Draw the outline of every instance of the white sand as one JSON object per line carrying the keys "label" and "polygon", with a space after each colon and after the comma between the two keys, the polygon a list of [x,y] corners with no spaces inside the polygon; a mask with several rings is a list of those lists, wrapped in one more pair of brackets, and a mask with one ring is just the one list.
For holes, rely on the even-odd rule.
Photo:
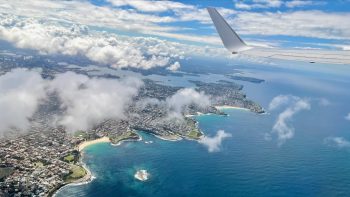
{"label": "white sand", "polygon": [[78,145],[78,150],[80,151],[89,146],[95,144],[99,143],[110,142],[110,141],[109,137],[105,137],[107,136],[93,140],[85,141]]}
{"label": "white sand", "polygon": [[231,109],[246,110],[250,110],[245,108],[233,106],[224,105],[222,106],[215,106],[215,108],[219,110],[224,109]]}

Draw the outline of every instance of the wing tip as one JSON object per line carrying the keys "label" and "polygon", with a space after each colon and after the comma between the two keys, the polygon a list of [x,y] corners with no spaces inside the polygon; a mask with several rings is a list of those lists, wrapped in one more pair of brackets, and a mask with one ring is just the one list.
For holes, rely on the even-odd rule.
{"label": "wing tip", "polygon": [[[216,9],[217,8],[211,7],[207,7],[207,10],[215,26],[217,31],[219,34],[224,45],[228,50],[234,54],[238,53],[239,52],[251,49],[253,47],[248,46],[232,28]],[[236,42],[232,43],[232,39],[230,39],[231,36],[235,39],[239,40]],[[232,35],[227,35],[227,31],[230,31]],[[225,29],[226,27],[226,32],[224,32],[225,30],[222,31],[221,29]]]}

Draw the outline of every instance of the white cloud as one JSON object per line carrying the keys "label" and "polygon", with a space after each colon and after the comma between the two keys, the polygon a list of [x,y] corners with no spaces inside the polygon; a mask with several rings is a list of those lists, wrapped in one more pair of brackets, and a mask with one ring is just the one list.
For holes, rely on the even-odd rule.
{"label": "white cloud", "polygon": [[293,0],[289,1],[273,0],[253,0],[251,1],[236,1],[235,6],[238,9],[250,10],[253,9],[264,9],[275,8],[279,8],[283,6],[288,7],[286,8],[302,7],[315,4],[313,1],[309,0]]}
{"label": "white cloud", "polygon": [[[277,109],[281,107],[282,106],[289,104],[291,102],[295,102],[299,100],[300,100],[300,98],[296,96],[288,95],[280,95],[275,97],[274,97],[270,103],[269,104],[269,110],[272,111]],[[317,98],[315,99],[308,99],[310,100],[317,101],[319,106],[321,106],[325,107],[331,105],[331,103],[328,99],[324,98]]]}
{"label": "white cloud", "polygon": [[235,2],[235,7],[238,9],[243,9],[248,10],[252,9],[252,6],[248,4],[241,2],[237,2],[236,4]]}
{"label": "white cloud", "polygon": [[274,97],[270,103],[269,106],[269,110],[274,110],[281,106],[286,104],[290,101],[291,97],[290,95],[280,95],[275,97]]}
{"label": "white cloud", "polygon": [[289,1],[285,2],[286,7],[291,8],[297,7],[301,7],[310,5],[314,4],[314,2],[307,0],[291,0],[293,1]]}
{"label": "white cloud", "polygon": [[305,11],[277,12],[241,12],[234,17],[229,23],[234,24],[240,34],[259,35],[275,35],[298,36],[329,39],[350,39],[350,24],[343,19],[350,17],[350,13],[345,13],[327,12],[315,10],[307,10]]}
{"label": "white cloud", "polygon": [[235,7],[239,9],[243,9],[247,10],[254,9],[259,9],[276,8],[281,7],[283,4],[283,2],[279,0],[253,0],[249,3],[245,3],[241,1],[237,1],[235,4]]}
{"label": "white cloud", "polygon": [[163,120],[170,121],[168,120],[181,122],[184,121],[184,114],[187,114],[189,107],[195,106],[199,108],[204,108],[210,106],[211,102],[211,98],[203,92],[199,92],[191,88],[184,88],[179,90],[174,94],[168,97],[164,100],[160,100],[153,98],[145,98],[135,104],[140,108],[144,108],[148,105],[155,105],[160,108],[161,108],[167,113]]}
{"label": "white cloud", "polygon": [[[109,65],[116,68],[131,67],[145,69],[156,67],[163,67],[168,65],[172,59],[176,60],[182,57],[184,53],[181,48],[177,48],[177,45],[182,48],[182,45],[154,38],[134,37],[117,36],[110,34],[89,33],[88,27],[73,25],[71,28],[49,24],[42,24],[35,20],[21,20],[17,18],[11,18],[11,26],[0,26],[0,38],[9,42],[20,48],[27,48],[37,50],[42,53],[48,54],[80,55],[86,57],[91,60],[101,64]],[[9,18],[4,18],[0,23],[9,20]]]}
{"label": "white cloud", "polygon": [[346,120],[350,120],[350,112],[345,118]]}
{"label": "white cloud", "polygon": [[191,88],[183,88],[185,89],[181,89],[175,93],[175,94],[170,97],[166,99],[166,102],[169,113],[169,118],[173,118],[182,119],[182,115],[186,107],[193,104],[198,106],[202,108],[209,106],[211,102],[210,97],[204,94],[204,92],[198,92],[195,90]]}
{"label": "white cloud", "polygon": [[132,101],[133,97],[137,95],[139,89],[143,84],[142,80],[135,78],[127,78],[120,80],[113,79],[93,78],[71,72],[61,74],[57,74],[53,80],[43,79],[39,72],[25,69],[17,69],[0,76],[0,110],[7,113],[0,113],[0,137],[14,129],[22,131],[27,131],[32,122],[30,121],[40,105],[45,103],[49,99],[48,95],[55,92],[60,101],[60,108],[62,113],[55,114],[55,125],[64,125],[68,131],[85,130],[91,129],[93,126],[106,119],[121,119],[125,118],[125,111]]}
{"label": "white cloud", "polygon": [[127,5],[132,7],[140,11],[147,12],[162,12],[171,11],[175,9],[194,9],[194,6],[189,5],[173,1],[169,1],[165,0],[159,1],[139,0],[107,0],[111,3],[116,6],[125,6]]}
{"label": "white cloud", "polygon": [[[210,19],[205,9],[194,5],[172,1],[151,1],[141,0],[137,1],[117,0],[109,0],[114,6],[107,5],[99,6],[86,1],[62,1],[40,0],[29,0],[25,1],[15,0],[8,1],[0,0],[0,13],[16,16],[30,17],[42,20],[58,21],[73,24],[77,23],[92,26],[108,28],[120,31],[126,31],[178,39],[182,40],[213,44],[220,44],[215,36],[207,35],[207,36],[185,33],[179,33],[179,30],[187,27],[176,26],[167,23],[182,21],[197,21],[203,24],[208,24],[212,27]],[[236,11],[229,9],[219,7],[218,10],[225,18],[229,18],[236,29],[242,34],[302,36],[332,39],[349,39],[350,31],[350,26],[344,18],[349,18],[349,13],[341,12],[327,12],[312,10],[299,11],[269,12],[252,12]],[[263,8],[278,8],[283,5],[291,7],[303,6],[316,2],[295,0],[291,1],[271,0],[254,0],[247,4],[241,2],[243,1],[236,1],[236,6],[245,5],[246,10],[252,7]],[[132,8],[125,9],[126,4]]]}
{"label": "white cloud", "polygon": [[[70,41],[72,35],[61,35],[59,31],[55,33],[57,25],[66,27],[75,24],[87,25],[96,31],[113,30],[120,32],[131,32],[136,34],[161,37],[212,45],[220,46],[220,48],[188,45],[184,47],[178,44],[171,44],[183,53],[198,53],[195,55],[229,56],[222,46],[220,39],[216,34],[198,34],[194,28],[183,27],[173,22],[185,21],[200,22],[199,28],[210,28],[214,30],[209,16],[206,10],[199,6],[190,4],[171,1],[143,1],[109,0],[114,4],[95,5],[87,1],[77,1],[29,0],[25,1],[15,0],[8,1],[0,0],[0,39],[4,39],[24,48],[33,48],[40,51],[59,52],[75,55],[78,46],[78,51],[89,59],[103,63],[107,62],[115,67],[125,67],[127,62],[131,59],[137,60],[131,62],[131,67],[146,68],[154,66],[169,66],[164,64],[168,60],[166,56],[155,54],[146,54],[141,50],[142,58],[138,51],[140,47],[138,41],[131,46],[111,44],[109,40],[100,35],[98,39],[90,33],[83,38],[77,35]],[[266,12],[251,12],[228,9],[219,7],[219,11],[241,35],[258,35],[262,36],[271,35],[297,36],[344,40],[343,44],[332,45],[340,50],[347,50],[346,40],[350,40],[350,24],[343,18],[349,18],[349,13],[341,12],[328,12],[313,10]],[[255,0],[248,3],[271,8],[276,8],[287,5],[301,6],[299,1],[279,1]],[[259,40],[253,39],[248,43],[267,48],[279,46],[279,43],[256,42]],[[281,54],[279,50],[273,54],[264,57],[295,60],[294,55]],[[324,58],[322,62],[332,63],[337,62],[347,63],[349,60],[340,55],[335,59]],[[40,31],[41,26],[29,25],[34,20],[40,21],[43,26],[49,26],[50,31]],[[254,50],[252,57],[259,58],[262,53]],[[315,60],[311,57],[302,57],[303,61]],[[124,57],[123,50],[132,52]],[[304,55],[311,52],[302,51]],[[172,58],[169,62],[177,61]],[[109,34],[108,37],[117,37]],[[167,54],[171,56],[169,52],[165,49]],[[181,32],[186,29],[191,31]],[[319,60],[322,55],[317,55]],[[17,28],[11,28],[14,24]],[[23,23],[26,27],[19,25]],[[29,33],[36,34],[35,37]],[[233,58],[239,57],[230,55]],[[33,42],[33,38],[38,39]],[[87,39],[91,37],[92,41]],[[147,47],[153,48],[153,45]]]}
{"label": "white cloud", "polygon": [[64,111],[63,115],[58,118],[58,125],[64,125],[68,131],[86,130],[91,128],[96,124],[106,119],[121,119],[125,118],[124,112],[132,101],[133,96],[136,96],[139,88],[142,84],[141,80],[134,78],[129,78],[121,80],[116,80],[97,78],[90,78],[84,75],[75,74],[71,72],[57,75],[50,84],[51,91],[57,92],[62,103],[61,107]]}
{"label": "white cloud", "polygon": [[278,143],[278,145],[282,145],[287,140],[293,138],[294,134],[294,129],[292,125],[288,124],[291,121],[295,114],[299,113],[301,111],[305,110],[309,110],[311,109],[311,105],[308,99],[304,99],[294,96],[288,96],[282,95],[274,98],[270,104],[270,110],[274,110],[283,105],[289,104],[288,105],[288,106],[284,111],[279,114],[277,119],[272,129],[271,133],[277,135]]}
{"label": "white cloud", "polygon": [[168,67],[167,66],[167,70],[173,71],[177,71],[181,66],[179,62],[175,62],[175,63],[171,65]]}
{"label": "white cloud", "polygon": [[[183,40],[213,44],[213,40],[220,41],[214,36],[209,36],[193,35],[185,33],[178,33],[178,30],[187,29],[179,26],[169,25],[165,24],[180,21],[198,21],[202,23],[209,23],[210,19],[205,9],[200,9],[192,5],[169,1],[128,1],[122,0],[114,1],[116,5],[120,6],[133,4],[135,8],[138,3],[138,8],[146,10],[148,9],[156,11],[159,9],[159,11],[168,9],[175,14],[171,15],[167,14],[163,16],[151,12],[149,13],[141,12],[137,9],[123,9],[121,7],[97,6],[85,1],[64,1],[38,0],[18,1],[20,0],[4,1],[0,0],[0,13],[12,16],[18,16],[38,19],[44,21],[57,21],[68,24],[81,24],[86,25],[136,33],[173,38]],[[225,16],[233,11],[229,9],[218,8]],[[143,4],[149,4],[154,6],[149,7],[141,6]],[[220,45],[220,42],[215,43]]]}
{"label": "white cloud", "polygon": [[340,148],[349,148],[350,146],[350,142],[344,138],[342,137],[328,137],[324,139],[324,143],[329,146]]}
{"label": "white cloud", "polygon": [[25,131],[29,128],[30,124],[29,120],[33,115],[36,111],[41,101],[45,99],[47,95],[45,90],[46,84],[42,78],[39,72],[23,69],[16,69],[1,76],[0,77],[0,123],[0,137],[1,137],[12,129],[17,129],[21,131]]}
{"label": "white cloud", "polygon": [[232,137],[233,136],[229,133],[227,133],[223,130],[219,130],[215,136],[211,137],[205,136],[200,139],[199,142],[208,148],[208,152],[216,152],[220,151],[220,148],[223,140],[226,138]]}

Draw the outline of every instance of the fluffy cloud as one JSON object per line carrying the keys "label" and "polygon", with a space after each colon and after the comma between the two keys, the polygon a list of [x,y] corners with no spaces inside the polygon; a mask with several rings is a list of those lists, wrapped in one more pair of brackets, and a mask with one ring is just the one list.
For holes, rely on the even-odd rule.
{"label": "fluffy cloud", "polygon": [[[38,0],[18,1],[20,0],[6,1],[0,0],[0,12],[7,15],[33,18],[43,20],[57,21],[70,24],[80,24],[111,29],[164,37],[206,43],[220,43],[216,36],[209,36],[191,35],[187,33],[177,33],[180,31],[188,28],[164,24],[180,21],[198,21],[202,23],[209,23],[210,19],[205,9],[200,9],[195,6],[171,1],[141,1],[109,0],[116,6],[112,7],[107,5],[99,6],[93,4],[86,1],[64,1]],[[168,10],[174,13],[172,15],[166,14],[162,16],[151,12],[161,12]],[[219,8],[225,14],[234,12],[225,8]],[[126,5],[136,9],[122,9]],[[149,6],[144,6],[146,4]]]}
{"label": "fluffy cloud", "polygon": [[45,89],[46,85],[39,72],[22,69],[16,69],[1,76],[0,77],[0,123],[0,138],[7,132],[13,129],[24,131],[28,129],[30,125],[30,119],[36,111],[41,101],[46,98],[46,93]]}
{"label": "fluffy cloud", "polygon": [[62,103],[61,107],[64,111],[63,115],[58,118],[58,124],[63,125],[70,131],[85,130],[89,129],[96,124],[106,119],[123,119],[125,111],[135,95],[138,93],[138,90],[142,83],[139,79],[133,78],[129,78],[122,80],[116,80],[96,78],[90,78],[84,75],[74,74],[76,73],[69,72],[62,74],[58,74],[52,82],[50,82],[50,89],[57,93]]}
{"label": "fluffy cloud", "polygon": [[211,137],[205,136],[200,139],[199,142],[208,148],[208,152],[215,152],[220,151],[221,144],[224,139],[227,138],[231,137],[233,136],[229,133],[227,133],[223,130],[219,130],[215,136]]}
{"label": "fluffy cloud", "polygon": [[126,78],[122,80],[95,78],[90,78],[86,76],[69,72],[61,74],[57,74],[53,80],[43,79],[39,72],[23,69],[17,69],[0,76],[0,110],[7,113],[0,113],[0,138],[14,129],[26,132],[31,124],[30,120],[38,109],[38,107],[49,99],[48,95],[57,95],[60,101],[60,108],[62,113],[56,114],[55,125],[62,125],[66,127],[68,131],[85,130],[90,129],[96,124],[106,119],[123,119],[125,116],[125,111],[143,83],[141,80],[134,78]]}
{"label": "fluffy cloud", "polygon": [[[269,104],[269,110],[272,111],[277,109],[291,102],[292,101],[296,101],[300,100],[300,98],[296,96],[288,95],[281,95],[274,97],[270,103]],[[324,98],[317,98],[315,99],[308,99],[309,101],[313,101],[317,102],[319,106],[325,107],[331,105],[331,103],[328,99]]]}
{"label": "fluffy cloud", "polygon": [[20,48],[27,48],[37,50],[44,54],[52,54],[77,55],[84,56],[91,60],[101,64],[108,65],[116,68],[131,67],[145,69],[156,67],[163,67],[168,65],[172,59],[179,59],[185,53],[176,47],[177,44],[154,38],[130,37],[117,36],[109,34],[105,34],[89,33],[88,27],[74,25],[71,27],[67,27],[40,23],[34,20],[21,20],[17,18],[7,17],[2,20],[0,17],[0,22],[5,23],[11,23],[11,25],[6,25],[0,26],[0,38],[9,42]]}
{"label": "fluffy cloud", "polygon": [[298,36],[329,39],[350,39],[350,24],[342,19],[350,17],[350,13],[328,13],[321,11],[314,10],[310,11],[279,12],[243,12],[237,15],[231,22],[233,24],[237,27],[238,32],[242,34],[261,35],[275,35]]}
{"label": "fluffy cloud", "polygon": [[187,106],[192,105],[196,105],[203,108],[209,106],[211,102],[210,97],[206,95],[202,92],[198,92],[195,90],[191,88],[183,88],[185,89],[181,89],[176,93],[172,96],[166,99],[166,103],[169,113],[169,118],[173,118],[182,119],[182,114]]}
{"label": "fluffy cloud", "polygon": [[[42,0],[30,0],[26,1],[14,0],[8,1],[0,0],[0,12],[5,14],[64,22],[70,24],[81,24],[106,28],[106,27],[120,31],[127,31],[145,34],[190,41],[213,44],[220,44],[219,40],[217,36],[207,35],[197,35],[186,32],[178,33],[188,27],[180,27],[170,23],[182,21],[197,21],[203,24],[208,24],[212,27],[210,19],[205,9],[195,5],[172,1],[151,1],[141,0],[137,1],[117,0],[108,0],[113,6],[107,4],[103,5],[96,5],[86,1],[64,1]],[[236,11],[229,9],[219,7],[218,10],[225,18],[229,18],[234,26],[242,34],[265,35],[280,35],[309,37],[343,39],[349,39],[350,26],[344,18],[350,18],[348,13],[327,12],[312,10],[299,11],[269,12],[256,12]],[[315,4],[320,4],[320,2],[295,0],[289,1],[273,0],[253,0],[248,3],[240,1],[236,1],[236,6],[243,9],[262,8],[278,8],[282,6],[291,8]]]}
{"label": "fluffy cloud", "polygon": [[149,105],[154,106],[158,106],[156,107],[161,108],[167,113],[163,120],[170,121],[168,120],[181,122],[184,121],[184,114],[187,114],[190,109],[189,107],[193,107],[195,106],[200,108],[204,108],[210,106],[211,102],[211,98],[203,92],[199,92],[191,88],[184,88],[179,90],[174,94],[168,97],[164,100],[160,100],[153,98],[145,98],[141,100],[136,103],[137,107],[141,108],[145,108]]}
{"label": "fluffy cloud", "polygon": [[307,0],[291,0],[293,1],[289,1],[285,2],[286,7],[291,8],[297,7],[301,7],[310,5],[314,4],[314,2]]}
{"label": "fluffy cloud", "polygon": [[240,1],[236,1],[235,6],[238,9],[250,10],[253,9],[264,9],[275,8],[279,8],[282,6],[286,6],[287,8],[302,7],[310,5],[315,4],[313,1],[305,0],[293,0],[289,1],[273,0],[253,0],[250,2],[248,1],[244,2]]}
{"label": "fluffy cloud", "polygon": [[277,8],[284,4],[283,3],[281,0],[252,0],[251,3],[245,3],[241,1],[237,1],[235,4],[235,7],[239,9],[244,9],[248,10],[253,9],[260,9],[273,8]]}
{"label": "fluffy cloud", "polygon": [[179,62],[175,62],[175,63],[171,65],[168,67],[167,66],[167,70],[173,71],[177,71],[181,66]]}
{"label": "fluffy cloud", "polygon": [[139,0],[135,1],[125,0],[107,0],[111,3],[116,6],[130,6],[140,11],[147,12],[160,12],[171,11],[175,9],[193,9],[196,7],[189,5],[188,5],[181,3],[172,1],[162,0],[164,1],[159,1]]}
{"label": "fluffy cloud", "polygon": [[[295,96],[291,96],[282,95],[275,97],[271,102],[269,108],[270,110],[274,110],[284,105],[288,105],[286,109],[278,115],[278,117],[272,129],[271,133],[273,134],[277,134],[278,144],[281,145],[287,140],[292,138],[294,135],[294,128],[289,124],[287,124],[291,121],[295,114],[299,113],[301,111],[305,110],[309,110],[311,109],[311,105],[308,99],[303,99]],[[269,133],[267,137],[266,135],[265,138],[269,138]]]}
{"label": "fluffy cloud", "polygon": [[[109,35],[96,38],[90,34],[92,40],[78,37],[62,36],[60,32],[54,33],[57,25],[66,27],[75,24],[87,25],[100,33],[104,30],[119,32],[131,32],[135,34],[160,37],[211,45],[211,47],[201,47],[187,44],[181,46],[177,43],[171,45],[178,47],[181,52],[190,53],[196,53],[196,55],[225,56],[230,55],[222,46],[220,39],[217,35],[199,30],[210,28],[214,31],[212,23],[206,10],[202,6],[172,1],[150,1],[142,0],[138,1],[112,0],[102,5],[97,5],[87,1],[79,1],[29,0],[25,1],[15,0],[8,1],[0,0],[0,39],[4,39],[15,44],[20,47],[35,49],[40,51],[61,52],[86,56],[93,61],[110,64],[118,68],[125,67],[130,59],[135,59],[135,63],[131,61],[132,67],[145,68],[156,66],[168,66],[165,62],[175,62],[168,56],[145,53],[139,50],[139,44],[128,46],[111,44],[109,39],[103,37],[116,37]],[[313,10],[266,12],[240,11],[218,7],[219,12],[231,23],[238,33],[249,37],[274,35],[295,36],[344,40],[343,44],[332,44],[331,48],[345,51],[349,48],[346,44],[350,37],[350,26],[344,18],[349,18],[349,14],[344,12],[328,12]],[[282,1],[252,0],[247,6],[267,7],[268,8],[305,6],[311,1]],[[335,62],[347,63],[349,60],[340,55],[334,60],[328,56],[330,51],[317,52],[316,57],[310,57],[310,50],[302,52],[302,61],[315,60],[319,62],[320,57],[328,57],[322,59],[322,62],[331,63]],[[253,51],[250,56],[255,59],[260,56],[281,59],[295,60],[300,54],[285,52],[281,55],[280,50],[275,50],[267,56],[265,51]],[[24,30],[20,24],[30,23],[34,18],[49,27],[52,31],[42,31],[36,26],[27,26],[26,32],[18,33]],[[264,48],[269,47],[282,46],[284,42],[276,41],[272,44],[263,40],[250,38],[250,43]],[[194,23],[196,28],[181,26],[181,21],[190,21]],[[315,40],[310,43],[303,43],[314,47],[318,44],[323,45]],[[77,43],[79,47],[79,53],[75,53]],[[22,18],[19,22],[10,17]],[[29,35],[27,31],[31,31],[37,36]],[[301,48],[296,51],[301,53]],[[16,24],[18,24],[15,28],[11,28]],[[150,44],[149,48],[154,48]],[[234,58],[239,56],[229,56]],[[173,54],[166,51],[169,55]],[[304,57],[307,53],[308,57]],[[159,65],[155,64],[159,61]]]}
{"label": "fluffy cloud", "polygon": [[[36,50],[43,54],[60,54],[74,56],[83,56],[100,64],[107,65],[116,68],[132,67],[134,68],[147,69],[157,67],[165,67],[179,59],[183,59],[185,56],[198,55],[223,56],[230,55],[224,48],[220,49],[208,47],[202,47],[163,40],[158,38],[148,37],[134,37],[124,36],[91,30],[87,26],[75,24],[68,26],[53,22],[45,22],[29,18],[24,18],[0,14],[0,40],[4,40],[11,43],[19,48],[32,49]],[[179,65],[177,63],[170,68],[175,68]],[[185,34],[179,37],[186,37]],[[159,36],[163,32],[158,32]],[[220,38],[215,38],[218,42]],[[205,39],[210,41],[210,38]]]}
{"label": "fluffy cloud", "polygon": [[274,97],[270,103],[269,106],[269,111],[274,110],[283,105],[287,104],[293,96],[287,95],[281,95]]}
{"label": "fluffy cloud", "polygon": [[349,148],[350,146],[350,142],[344,138],[342,137],[328,137],[324,139],[324,143],[329,146],[340,148]]}

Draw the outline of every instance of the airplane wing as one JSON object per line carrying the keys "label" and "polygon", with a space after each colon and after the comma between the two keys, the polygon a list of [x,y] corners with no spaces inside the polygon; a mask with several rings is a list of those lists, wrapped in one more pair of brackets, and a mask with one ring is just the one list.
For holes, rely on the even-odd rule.
{"label": "airplane wing", "polygon": [[240,54],[252,57],[272,59],[287,60],[299,61],[313,63],[338,64],[350,64],[350,51],[325,50],[317,49],[284,49],[270,48],[272,49],[264,48],[254,48],[253,50],[246,51]]}
{"label": "airplane wing", "polygon": [[230,26],[215,8],[207,8],[209,14],[224,45],[228,50],[234,54],[243,51],[250,49],[252,47],[247,46],[245,43]]}
{"label": "airplane wing", "polygon": [[342,64],[350,64],[350,51],[336,51],[314,50],[280,49],[274,48],[270,49],[261,47],[256,47],[252,50],[246,51],[249,49],[254,48],[247,45],[237,34],[219,13],[215,8],[207,8],[209,14],[224,45],[231,53],[235,54],[239,53],[243,55],[254,57],[267,58],[289,60],[301,61],[313,63],[319,63]]}

